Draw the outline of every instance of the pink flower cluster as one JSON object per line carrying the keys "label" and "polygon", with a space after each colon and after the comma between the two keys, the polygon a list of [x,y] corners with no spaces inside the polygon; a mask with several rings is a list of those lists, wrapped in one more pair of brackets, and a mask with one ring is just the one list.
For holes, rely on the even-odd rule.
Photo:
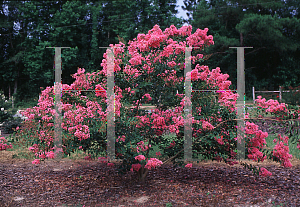
{"label": "pink flower cluster", "polygon": [[272,112],[270,113],[281,112],[287,112],[287,104],[283,103],[278,104],[280,103],[276,100],[269,99],[267,102],[265,98],[262,99],[262,96],[258,96],[256,100],[255,99],[256,104],[264,109],[266,109],[266,112]]}
{"label": "pink flower cluster", "polygon": [[[250,138],[249,143],[248,148],[249,146],[248,152],[249,150],[248,158],[253,160],[257,162],[259,158],[262,162],[266,159],[266,156],[263,156],[263,153],[258,150],[262,149],[266,143],[265,138],[269,136],[267,132],[263,132],[260,130],[258,130],[258,126],[252,123],[246,122],[246,128],[245,133],[254,137]],[[273,152],[273,156],[279,158],[282,163],[283,166],[288,167],[292,167],[292,165],[289,159],[293,158],[292,157],[289,153],[288,141],[289,137],[282,138],[280,134],[278,142],[274,148]],[[266,170],[262,170],[264,175],[269,175]],[[279,140],[283,140],[281,141],[279,143]],[[282,142],[284,139],[284,143]],[[286,144],[287,146],[283,145]]]}
{"label": "pink flower cluster", "polygon": [[[283,138],[279,133],[278,137],[278,141],[274,148],[273,152],[273,156],[274,156],[280,159],[281,163],[282,161],[281,165],[285,167],[292,167],[292,165],[289,159],[293,158],[291,157],[293,156],[289,154],[289,149],[288,142],[289,138],[287,136]],[[285,142],[282,142],[283,141]]]}
{"label": "pink flower cluster", "polygon": [[174,140],[169,144],[171,145],[166,148],[173,148],[175,145],[175,141]]}
{"label": "pink flower cluster", "polygon": [[[100,118],[101,120],[105,120],[106,113],[102,112],[102,108],[97,101],[90,101],[84,95],[79,97],[82,101],[86,102],[86,106],[76,105],[74,110],[72,105],[67,103],[62,103],[62,109],[64,113],[62,128],[68,133],[67,138],[76,137],[80,140],[88,139],[90,137],[89,124],[84,122],[84,118]],[[29,118],[25,122],[26,125],[35,124],[36,120],[40,118],[41,127],[39,131],[37,131],[40,142],[46,143],[46,146],[38,145],[33,146],[30,150],[36,153],[41,150],[47,152],[51,150],[50,146],[53,141],[54,132],[52,127],[54,123],[48,123],[52,121],[55,114],[54,105],[53,95],[55,95],[54,91],[54,87],[47,87],[42,93],[37,107],[29,108],[21,114]],[[75,75],[76,81],[70,86],[66,84],[62,84],[62,94],[68,93],[72,96],[79,96],[81,91],[74,93],[71,90],[77,90],[84,89],[82,90],[90,89],[91,84],[100,80],[96,77],[97,73],[95,72],[91,74],[90,73],[84,74],[85,70],[79,68],[78,71]],[[122,97],[122,90],[116,86],[115,107],[116,105],[116,115],[121,115],[119,110],[121,106],[120,101]],[[100,84],[95,87],[96,91],[96,96],[103,96],[102,102],[106,104],[106,93],[98,90],[105,90]],[[25,131],[23,130],[19,130],[19,134]],[[44,155],[37,154],[37,156],[42,156]]]}
{"label": "pink flower cluster", "polygon": [[141,160],[145,160],[146,159],[144,155],[139,155],[135,157],[135,159],[141,161]]}
{"label": "pink flower cluster", "polygon": [[249,155],[248,153],[248,158],[257,161],[258,161],[259,158],[262,162],[266,159],[266,156],[263,156],[263,153],[258,150],[261,149],[265,147],[266,142],[265,138],[268,137],[268,133],[267,132],[263,132],[260,130],[258,130],[258,126],[253,123],[247,122],[246,121],[245,132],[247,134],[252,136],[248,136],[250,140],[249,141],[248,148]]}
{"label": "pink flower cluster", "polygon": [[147,102],[146,103],[149,101],[153,100],[152,99],[150,96],[150,94],[145,94],[142,98],[146,97],[147,98]]}
{"label": "pink flower cluster", "polygon": [[0,137],[0,151],[8,149],[12,148],[11,149],[13,148],[11,144],[10,145],[6,144],[7,140],[3,137]]}
{"label": "pink flower cluster", "polygon": [[54,159],[54,152],[52,151],[48,152],[44,153],[46,152],[34,153],[37,155],[38,155],[39,158],[44,159],[47,157],[47,158]]}
{"label": "pink flower cluster", "polygon": [[55,152],[51,151],[47,153],[46,152],[46,157],[51,158],[49,159],[54,159],[54,153]]}
{"label": "pink flower cluster", "polygon": [[39,152],[39,149],[37,144],[35,144],[31,147],[29,147],[29,150],[35,153]]}
{"label": "pink flower cluster", "polygon": [[190,168],[192,168],[192,163],[190,163],[185,166],[185,167]]}
{"label": "pink flower cluster", "polygon": [[117,140],[115,141],[118,142],[120,141],[125,142],[125,135],[122,135],[122,137],[118,136]]}
{"label": "pink flower cluster", "polygon": [[156,156],[161,156],[161,153],[160,152],[156,152]]}
{"label": "pink flower cluster", "polygon": [[224,145],[223,136],[220,136],[220,138],[215,137],[215,139],[220,145]]}
{"label": "pink flower cluster", "polygon": [[203,48],[205,44],[206,45],[209,45],[207,46],[214,44],[213,37],[212,35],[207,36],[208,28],[206,28],[203,30],[197,29],[195,33],[190,35],[191,36],[187,37],[187,41],[188,45],[194,47],[198,47]]}
{"label": "pink flower cluster", "polygon": [[98,157],[98,159],[100,162],[101,163],[107,163],[106,159],[108,158],[104,157]]}
{"label": "pink flower cluster", "polygon": [[[100,162],[101,163],[107,163],[107,166],[110,167],[114,167],[114,164],[112,163],[108,163],[106,159],[108,158],[104,157],[98,157],[98,159]],[[86,157],[90,160],[92,160],[88,158],[90,157]]]}
{"label": "pink flower cluster", "polygon": [[146,147],[143,141],[139,141],[141,142],[137,143],[137,151],[139,154],[140,150],[143,151],[147,151],[150,146],[151,148],[151,146],[150,144],[148,148],[147,144]]}
{"label": "pink flower cluster", "polygon": [[32,164],[37,164],[35,165],[40,164],[40,159],[34,159],[36,160],[32,161]]}
{"label": "pink flower cluster", "polygon": [[133,172],[133,170],[138,171],[140,171],[138,170],[142,167],[141,164],[137,163],[139,164],[132,164],[132,166],[130,170],[131,171]]}
{"label": "pink flower cluster", "polygon": [[265,177],[270,176],[273,174],[266,169],[262,167],[260,170],[259,175],[264,176]]}
{"label": "pink flower cluster", "polygon": [[204,130],[208,130],[209,131],[214,129],[214,126],[207,121],[202,121],[202,126]]}
{"label": "pink flower cluster", "polygon": [[146,168],[150,170],[151,170],[152,166],[154,168],[163,164],[162,161],[159,160],[155,158],[150,158],[150,160],[148,160],[147,165],[146,163],[145,168]]}
{"label": "pink flower cluster", "polygon": [[86,160],[92,161],[90,160],[92,160],[91,155],[90,153],[89,155],[83,158]]}

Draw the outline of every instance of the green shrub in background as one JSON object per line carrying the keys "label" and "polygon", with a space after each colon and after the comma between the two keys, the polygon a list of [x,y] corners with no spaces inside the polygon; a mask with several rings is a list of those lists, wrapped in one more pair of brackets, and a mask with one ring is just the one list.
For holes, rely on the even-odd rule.
{"label": "green shrub in background", "polygon": [[13,115],[16,113],[17,109],[12,109],[12,104],[11,100],[6,100],[5,96],[4,95],[3,91],[0,91],[0,123],[2,123],[8,120],[9,120],[13,119]]}
{"label": "green shrub in background", "polygon": [[15,107],[16,105],[16,108],[20,109],[24,109],[31,108],[35,106],[37,106],[38,102],[38,97],[33,97],[35,98],[32,98],[20,101],[16,100]]}
{"label": "green shrub in background", "polygon": [[300,103],[300,86],[296,87],[294,87],[294,88],[290,86],[290,87],[287,88],[289,89],[282,89],[285,91],[291,91],[289,92],[283,92],[282,95],[282,102],[284,102],[291,105],[299,105]]}
{"label": "green shrub in background", "polygon": [[17,127],[21,127],[22,123],[23,120],[19,117],[16,118],[10,119],[9,119],[5,121],[3,125],[4,129],[4,133],[7,134],[12,134]]}

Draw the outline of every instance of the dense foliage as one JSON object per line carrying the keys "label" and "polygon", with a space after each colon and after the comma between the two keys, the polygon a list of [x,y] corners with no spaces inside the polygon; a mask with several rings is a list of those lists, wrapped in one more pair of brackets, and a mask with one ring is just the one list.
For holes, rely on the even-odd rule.
{"label": "dense foliage", "polygon": [[72,47],[68,49],[62,49],[62,82],[66,84],[71,84],[74,80],[69,76],[76,72],[78,67],[84,68],[89,72],[100,69],[100,66],[105,49],[98,47],[106,47],[112,43],[117,43],[121,40],[127,42],[137,36],[138,32],[146,32],[158,23],[163,29],[172,24],[178,26],[182,25],[182,20],[175,17],[176,10],[175,8],[176,0],[160,0],[156,1],[150,0],[143,0],[141,1],[11,1],[1,2],[2,10],[0,10],[0,32],[1,36],[0,41],[0,87],[4,91],[6,96],[10,97],[14,94],[17,101],[27,101],[37,97],[40,92],[40,87],[45,87],[53,84],[54,80],[54,49],[48,49],[45,47]]}
{"label": "dense foliage", "polygon": [[245,49],[245,59],[246,93],[250,98],[253,85],[257,90],[277,90],[279,86],[289,87],[290,86],[295,87],[299,85],[299,78],[300,72],[299,68],[300,46],[300,26],[299,1],[295,0],[284,1],[280,0],[271,1],[267,0],[223,0],[219,1],[191,0],[184,0],[185,4],[184,9],[190,14],[187,22],[194,27],[201,28],[210,28],[209,34],[213,35],[216,44],[206,50],[204,56],[208,59],[203,63],[213,68],[220,67],[226,73],[230,75],[230,79],[235,86],[236,80],[236,50],[228,48],[231,47],[253,47],[253,49]]}

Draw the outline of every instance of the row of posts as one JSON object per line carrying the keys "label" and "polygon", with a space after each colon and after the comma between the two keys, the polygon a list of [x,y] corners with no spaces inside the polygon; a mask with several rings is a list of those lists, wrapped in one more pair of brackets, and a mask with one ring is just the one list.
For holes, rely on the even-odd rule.
{"label": "row of posts", "polygon": [[255,94],[256,93],[279,93],[279,101],[281,104],[282,98],[282,92],[290,92],[288,91],[282,91],[282,86],[279,86],[279,90],[277,91],[255,91],[255,87],[252,87],[253,102],[254,105],[255,103],[255,97],[256,99]]}
{"label": "row of posts", "polygon": [[[191,48],[185,47],[185,71],[186,76],[185,83],[185,103],[184,142],[184,161],[192,161],[192,130],[191,126],[192,122],[191,97]],[[114,100],[112,99],[114,96],[114,59],[113,49],[112,51],[108,52],[107,79],[108,114],[107,125],[107,147],[108,157],[113,160],[115,155],[115,137],[114,112]],[[55,48],[55,82],[54,86],[55,96],[55,112],[56,110],[54,126],[54,144],[56,147],[55,153],[56,155],[61,148],[62,142],[62,132],[61,125],[62,121],[61,112],[61,92],[62,88],[61,77],[62,70],[61,69],[61,49],[70,47],[46,47],[49,48]],[[245,66],[244,59],[244,48],[254,48],[252,47],[229,47],[237,49],[237,91],[240,97],[237,99],[238,119],[238,128],[244,128],[245,123],[245,75],[244,70]],[[245,152],[244,133],[238,133],[239,137],[241,137],[242,141],[238,141],[237,145],[238,155],[237,159],[245,159]],[[110,47],[105,47],[109,51]]]}

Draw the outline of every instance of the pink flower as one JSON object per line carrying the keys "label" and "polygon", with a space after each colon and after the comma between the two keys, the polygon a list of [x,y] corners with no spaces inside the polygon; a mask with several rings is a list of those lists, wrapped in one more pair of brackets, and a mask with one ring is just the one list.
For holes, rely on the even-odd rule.
{"label": "pink flower", "polygon": [[82,148],[82,146],[79,146],[80,151]]}
{"label": "pink flower", "polygon": [[148,148],[152,146],[150,144],[149,147],[147,145],[146,147],[143,141],[139,141],[141,142],[137,143],[138,147],[137,145],[137,150],[138,154],[140,150],[139,149],[143,150],[141,151],[147,151],[148,149]]}
{"label": "pink flower", "polygon": [[55,152],[51,151],[49,152],[48,152],[46,156],[51,159],[54,159],[54,153]]}
{"label": "pink flower", "polygon": [[145,169],[146,168],[150,170],[153,166],[154,169],[156,166],[160,166],[162,163],[163,165],[162,161],[159,160],[155,158],[149,158],[151,159],[147,161],[149,162],[145,165]]}
{"label": "pink flower", "polygon": [[34,151],[36,149],[33,147],[29,147],[30,152],[31,151]]}
{"label": "pink flower", "polygon": [[258,125],[254,124],[255,123],[246,122],[245,131],[246,134],[255,134],[256,131],[258,131]]}
{"label": "pink flower", "polygon": [[176,144],[174,140],[173,139],[172,143],[169,144],[171,145],[166,148],[173,148]]}
{"label": "pink flower", "polygon": [[156,152],[157,157],[158,156],[161,156],[161,153],[160,152]]}
{"label": "pink flower", "polygon": [[104,160],[107,158],[103,157],[98,157],[98,159],[100,162],[101,163],[106,163],[108,161]]}
{"label": "pink flower", "polygon": [[222,140],[223,138],[223,136],[219,137],[221,138],[216,138],[215,136],[215,140],[221,145],[224,145],[224,141]]}
{"label": "pink flower", "polygon": [[121,138],[119,135],[116,141],[119,142],[121,140],[123,142],[125,142],[125,136],[123,134]]}
{"label": "pink flower", "polygon": [[259,175],[264,176],[265,177],[270,176],[273,174],[266,169],[262,167],[260,170]]}
{"label": "pink flower", "polygon": [[40,154],[39,157],[43,159],[47,158],[46,157],[45,154]]}
{"label": "pink flower", "polygon": [[286,159],[285,161],[284,159],[283,166],[286,167],[292,167],[292,165],[290,161],[291,160]]}
{"label": "pink flower", "polygon": [[110,167],[114,167],[114,164],[112,163],[108,163],[107,166]]}
{"label": "pink flower", "polygon": [[84,158],[86,160],[92,160],[90,153],[89,155]]}
{"label": "pink flower", "polygon": [[134,171],[139,171],[140,167],[141,169],[141,164],[132,164],[132,166],[131,171],[136,170]]}
{"label": "pink flower", "polygon": [[192,163],[190,163],[185,166],[185,167],[190,168],[192,168]]}
{"label": "pink flower", "polygon": [[100,97],[105,98],[106,94],[106,91],[103,87],[102,89],[102,85],[101,87],[98,83],[98,85],[96,85],[95,90],[97,98],[98,96],[102,96]]}
{"label": "pink flower", "polygon": [[202,124],[204,130],[210,130],[214,129],[214,125],[213,127],[209,122],[205,121],[203,121]]}
{"label": "pink flower", "polygon": [[34,159],[36,160],[32,161],[32,164],[37,164],[35,165],[40,164],[40,159]]}
{"label": "pink flower", "polygon": [[141,161],[141,160],[145,160],[145,156],[143,155],[139,155],[135,157],[135,159]]}

